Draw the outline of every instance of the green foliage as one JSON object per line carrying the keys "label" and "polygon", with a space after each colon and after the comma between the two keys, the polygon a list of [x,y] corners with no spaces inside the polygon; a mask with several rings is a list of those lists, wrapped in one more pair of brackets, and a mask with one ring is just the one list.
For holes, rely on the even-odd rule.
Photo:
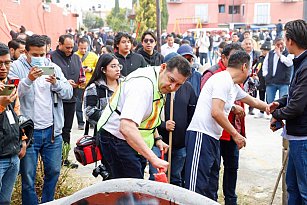
{"label": "green foliage", "polygon": [[169,16],[167,6],[167,0],[162,0],[161,17],[161,30],[167,29],[168,20]]}
{"label": "green foliage", "polygon": [[[82,184],[77,182],[73,177],[75,175],[70,175],[70,173],[71,169],[67,167],[62,166],[61,172],[57,183],[55,194],[55,199],[57,199],[71,195],[77,191],[83,188],[85,186]],[[36,173],[35,188],[37,194],[40,198],[42,195],[43,186],[44,178],[44,174],[43,163],[41,159],[41,157],[39,157]],[[22,194],[21,193],[21,179],[20,175],[19,175],[16,181],[13,192],[11,204],[14,205],[18,205],[22,204],[21,199]],[[65,145],[66,147],[65,149],[69,148],[70,150],[70,147]],[[63,149],[64,151],[64,146]]]}
{"label": "green foliage", "polygon": [[[139,38],[143,32],[147,30],[151,30],[155,31],[156,29],[156,0],[139,0],[139,5],[136,10],[136,17],[135,22],[136,20],[136,26],[139,22],[140,23],[140,27],[138,33]],[[161,28],[162,30],[167,28],[169,14],[168,16],[167,4],[167,1],[165,0],[160,0],[161,23]]]}
{"label": "green foliage", "polygon": [[136,24],[140,23],[140,27],[138,31],[138,37],[140,37],[142,33],[146,31],[147,30],[156,30],[156,7],[155,0],[140,0],[139,3],[139,5],[136,10],[136,19],[135,17]]}
{"label": "green foliage", "polygon": [[127,17],[126,18],[127,10],[128,9],[119,8],[119,12],[116,12],[115,8],[112,9],[112,10],[106,18],[106,21],[109,27],[112,28],[113,31],[130,31],[130,24]]}
{"label": "green foliage", "polygon": [[85,16],[83,20],[84,25],[89,29],[98,28],[103,27],[104,25],[103,19],[96,15],[91,12],[87,12],[86,11]]}

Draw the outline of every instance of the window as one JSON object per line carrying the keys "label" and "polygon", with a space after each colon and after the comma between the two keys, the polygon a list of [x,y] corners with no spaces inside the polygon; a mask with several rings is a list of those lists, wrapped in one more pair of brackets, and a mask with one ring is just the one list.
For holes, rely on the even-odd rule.
{"label": "window", "polygon": [[271,23],[270,10],[270,3],[257,3],[255,4],[254,19],[254,23],[257,24],[269,24]]}
{"label": "window", "polygon": [[240,6],[238,5],[233,5],[229,6],[229,14],[240,14]]}
{"label": "window", "polygon": [[218,4],[219,13],[225,13],[225,4],[220,4],[219,6]]}
{"label": "window", "polygon": [[208,4],[198,4],[200,5],[195,5],[195,16],[196,18],[200,18],[200,21],[203,22],[208,22]]}
{"label": "window", "polygon": [[242,5],[242,12],[241,13],[243,17],[245,14],[245,5]]}

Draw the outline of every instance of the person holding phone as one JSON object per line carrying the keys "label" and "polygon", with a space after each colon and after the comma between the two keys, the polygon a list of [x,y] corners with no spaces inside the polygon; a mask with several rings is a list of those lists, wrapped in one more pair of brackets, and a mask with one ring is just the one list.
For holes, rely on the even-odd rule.
{"label": "person holding phone", "polygon": [[[10,204],[11,200],[12,191],[19,171],[20,158],[24,157],[26,150],[26,143],[20,138],[19,131],[19,127],[17,115],[19,114],[19,108],[20,108],[16,89],[13,85],[13,89],[11,89],[10,93],[5,93],[0,96],[0,130],[1,128],[0,137],[0,204]],[[12,62],[10,58],[9,49],[4,43],[0,43],[0,93],[4,90],[8,80],[7,76]]]}
{"label": "person holding phone", "polygon": [[[46,43],[45,38],[39,35],[32,35],[26,39],[25,54],[11,64],[11,68],[9,74],[9,78],[19,78],[20,80],[18,87],[18,94],[20,101],[20,110],[21,114],[27,116],[33,120],[34,124],[33,142],[32,146],[28,147],[26,155],[21,161],[20,166],[20,170],[22,181],[22,203],[31,205],[51,201],[54,199],[55,188],[60,174],[62,157],[62,128],[64,127],[63,102],[64,99],[71,99],[73,92],[72,87],[61,70],[61,68],[46,58]],[[44,167],[44,186],[41,201],[38,200],[35,188],[36,169],[39,154],[41,155]],[[54,67],[54,75],[43,76],[43,70],[38,66],[49,66]]]}

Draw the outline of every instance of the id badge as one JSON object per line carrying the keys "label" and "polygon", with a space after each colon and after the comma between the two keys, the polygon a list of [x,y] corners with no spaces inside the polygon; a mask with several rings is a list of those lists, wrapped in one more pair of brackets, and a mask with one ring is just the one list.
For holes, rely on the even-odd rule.
{"label": "id badge", "polygon": [[8,118],[9,122],[11,125],[15,124],[15,120],[11,110],[7,110],[9,111],[6,111],[6,114]]}

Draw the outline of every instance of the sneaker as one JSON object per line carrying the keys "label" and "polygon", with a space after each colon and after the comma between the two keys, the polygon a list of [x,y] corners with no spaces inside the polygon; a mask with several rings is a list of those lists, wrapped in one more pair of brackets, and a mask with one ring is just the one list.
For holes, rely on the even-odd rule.
{"label": "sneaker", "polygon": [[78,168],[78,164],[73,163],[68,160],[64,160],[63,163],[63,165],[72,169],[77,169]]}
{"label": "sneaker", "polygon": [[84,125],[78,125],[78,130],[84,130]]}

